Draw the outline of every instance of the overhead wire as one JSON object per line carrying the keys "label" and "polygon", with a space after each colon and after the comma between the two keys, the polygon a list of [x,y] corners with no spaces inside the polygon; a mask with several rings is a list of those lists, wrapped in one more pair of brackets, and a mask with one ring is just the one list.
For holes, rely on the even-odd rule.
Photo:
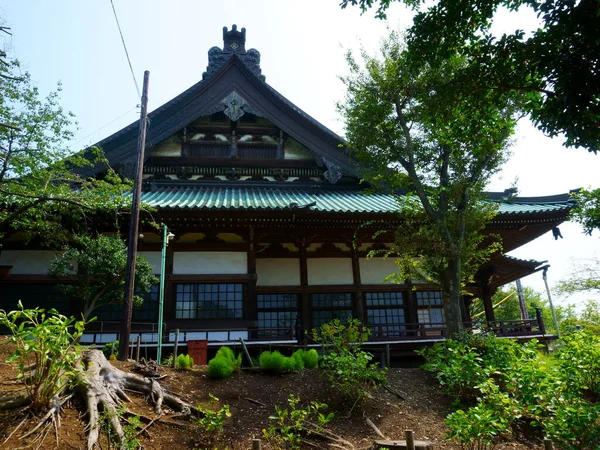
{"label": "overhead wire", "polygon": [[110,1],[114,15],[120,35],[122,43],[127,59],[129,66],[136,88],[138,94],[138,98],[142,99],[141,98],[141,92],[136,78],[134,72],[130,58],[125,41],[121,28],[116,11],[113,0]]}

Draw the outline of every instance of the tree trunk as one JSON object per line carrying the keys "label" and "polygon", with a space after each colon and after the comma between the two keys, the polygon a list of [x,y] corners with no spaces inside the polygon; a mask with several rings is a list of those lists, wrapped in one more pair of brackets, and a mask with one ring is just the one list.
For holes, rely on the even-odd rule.
{"label": "tree trunk", "polygon": [[461,261],[459,256],[449,261],[447,268],[442,275],[442,290],[444,299],[443,304],[444,313],[447,333],[447,337],[452,339],[465,329],[462,322],[461,305],[462,296],[461,283]]}

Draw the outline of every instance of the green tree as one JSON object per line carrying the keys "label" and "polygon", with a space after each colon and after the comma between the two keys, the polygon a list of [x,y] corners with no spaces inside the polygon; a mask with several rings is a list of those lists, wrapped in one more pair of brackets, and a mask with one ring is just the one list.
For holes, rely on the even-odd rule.
{"label": "green tree", "polygon": [[100,151],[91,150],[92,160],[73,153],[66,145],[73,136],[71,129],[73,117],[71,113],[66,113],[59,104],[60,83],[56,91],[43,98],[27,72],[22,72],[18,61],[0,61],[0,239],[9,233],[21,230],[27,237],[36,236],[49,240],[65,240],[72,231],[81,228],[91,214],[126,208],[127,197],[122,193],[131,187],[124,184],[118,175],[108,169],[102,179],[82,178],[77,172],[77,168],[102,162]]}
{"label": "green tree", "polygon": [[[466,1],[442,0],[427,2],[416,0],[398,0],[417,11],[408,36],[408,48],[412,59],[425,61],[434,66],[456,52],[467,57],[469,61],[471,82],[479,89],[527,92],[538,92],[540,96],[532,97],[525,107],[535,125],[550,137],[565,135],[565,146],[583,147],[596,153],[600,147],[600,85],[598,81],[600,62],[600,19],[598,0],[470,0]],[[489,30],[501,6],[515,12],[521,8],[529,8],[537,14],[541,26],[527,35],[522,29],[495,38]],[[364,11],[378,4],[377,16],[383,18],[392,0],[341,0],[341,7],[357,5]]]}
{"label": "green tree", "polygon": [[[54,277],[67,277],[74,275],[74,281],[62,284],[58,287],[61,291],[81,301],[84,320],[88,319],[94,310],[103,305],[112,304],[119,304],[123,302],[124,285],[126,273],[127,248],[124,242],[120,238],[101,235],[95,238],[87,236],[75,236],[75,245],[66,247],[63,253],[52,261],[49,274]],[[134,304],[139,305],[143,302],[142,295],[150,291],[151,286],[158,282],[158,278],[152,275],[152,265],[143,257],[138,255],[136,259]]]}
{"label": "green tree", "polygon": [[486,200],[483,190],[490,177],[498,170],[505,158],[508,143],[516,122],[517,100],[522,100],[510,92],[477,90],[467,81],[468,60],[455,55],[436,65],[414,64],[395,32],[381,45],[382,60],[362,53],[362,65],[349,53],[348,60],[352,75],[343,78],[347,88],[346,100],[339,107],[345,121],[348,146],[361,161],[361,176],[376,188],[396,195],[403,222],[394,232],[400,272],[397,276],[399,280],[423,278],[440,283],[444,296],[444,312],[449,334],[454,335],[463,328],[460,307],[463,283],[472,278],[480,264],[493,252],[500,249],[495,239],[484,240],[484,225],[495,215],[496,205]]}
{"label": "green tree", "polygon": [[595,189],[581,189],[572,196],[576,202],[576,206],[571,212],[571,219],[582,225],[586,234],[591,235],[595,229],[600,229],[600,188]]}

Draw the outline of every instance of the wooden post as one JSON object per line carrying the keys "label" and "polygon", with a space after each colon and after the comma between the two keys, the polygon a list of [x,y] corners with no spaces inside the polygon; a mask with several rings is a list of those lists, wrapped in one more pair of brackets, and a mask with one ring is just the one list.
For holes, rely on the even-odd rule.
{"label": "wooden post", "polygon": [[239,339],[244,353],[249,363],[252,368],[254,367],[254,365],[246,346],[242,338],[240,337]]}
{"label": "wooden post", "polygon": [[175,339],[173,353],[173,358],[172,367],[174,368],[176,367],[176,363],[178,347],[179,333],[179,329],[176,329],[175,332]]}
{"label": "wooden post", "polygon": [[391,367],[391,351],[390,344],[387,344],[386,347],[386,367],[389,368]]}
{"label": "wooden post", "polygon": [[141,337],[141,335],[138,334],[136,344],[136,362],[139,362],[140,358]]}
{"label": "wooden post", "polygon": [[262,446],[261,444],[261,440],[259,439],[253,439],[252,442],[252,450],[261,450]]}
{"label": "wooden post", "polygon": [[414,434],[412,430],[407,430],[405,431],[406,445],[406,449],[409,450],[415,450]]}
{"label": "wooden post", "polygon": [[544,439],[544,450],[553,450],[553,444],[552,440],[548,439]]}
{"label": "wooden post", "polygon": [[127,264],[127,271],[125,280],[124,297],[124,304],[120,338],[121,336],[119,351],[120,359],[124,361],[128,352],[132,320],[132,314],[134,290],[135,272],[139,227],[139,213],[141,196],[143,173],[144,155],[146,140],[147,114],[149,71],[145,71],[144,76],[143,91],[141,101],[141,109],[138,138],[137,147],[137,168],[133,192],[128,243]]}

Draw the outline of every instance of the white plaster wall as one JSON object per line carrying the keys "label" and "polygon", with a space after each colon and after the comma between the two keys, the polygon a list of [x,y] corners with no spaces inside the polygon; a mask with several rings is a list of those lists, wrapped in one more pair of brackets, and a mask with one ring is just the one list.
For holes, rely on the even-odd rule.
{"label": "white plaster wall", "polygon": [[145,257],[149,262],[152,266],[152,274],[160,275],[161,269],[161,252],[139,251],[138,255]]}
{"label": "white plaster wall", "polygon": [[352,263],[350,258],[307,258],[308,272],[308,285],[349,285],[353,284]]}
{"label": "white plaster wall", "polygon": [[174,252],[173,271],[174,274],[247,274],[247,256],[246,252]]}
{"label": "white plaster wall", "polygon": [[395,261],[395,258],[384,258],[381,257],[377,258],[373,258],[369,259],[365,258],[359,258],[359,262],[361,279],[361,284],[384,284],[383,280],[389,275],[398,271],[398,268]]}
{"label": "white plaster wall", "polygon": [[289,258],[259,258],[256,260],[257,280],[257,286],[272,286],[293,285],[298,286],[300,283],[300,268],[299,259]]}
{"label": "white plaster wall", "polygon": [[23,275],[36,274],[47,275],[50,266],[50,262],[55,258],[55,252],[51,251],[21,250],[3,250],[0,255],[0,265],[8,265],[13,266],[9,274],[18,275]]}

